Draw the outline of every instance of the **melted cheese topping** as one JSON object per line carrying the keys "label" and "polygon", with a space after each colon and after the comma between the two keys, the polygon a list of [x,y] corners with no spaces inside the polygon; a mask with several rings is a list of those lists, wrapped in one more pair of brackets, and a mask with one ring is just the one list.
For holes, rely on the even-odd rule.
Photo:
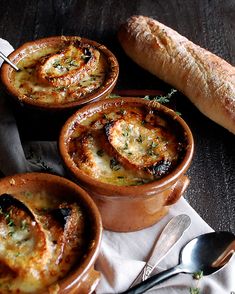
{"label": "melted cheese topping", "polygon": [[77,123],[72,132],[70,138],[67,143],[69,155],[77,167],[90,176],[100,181],[116,185],[138,185],[153,181],[161,178],[167,174],[177,165],[185,151],[182,141],[184,136],[178,137],[178,134],[167,118],[162,117],[155,112],[149,109],[148,112],[140,108],[136,108],[113,110],[109,112],[96,114]]}
{"label": "melted cheese topping", "polygon": [[[8,210],[4,210],[0,204],[0,293],[15,293],[19,294],[28,293],[41,293],[51,288],[53,283],[64,277],[74,264],[80,261],[84,253],[84,244],[88,245],[85,237],[84,214],[80,207],[76,203],[64,202],[64,205],[72,206],[76,216],[72,221],[70,225],[66,223],[65,228],[58,223],[57,219],[53,219],[53,211],[61,206],[61,200],[50,195],[42,191],[42,192],[33,194],[25,193],[14,195],[15,198],[20,200],[28,206],[35,215],[35,220],[24,211],[12,205]],[[68,234],[64,233],[66,230],[66,226],[70,226]]]}
{"label": "melted cheese topping", "polygon": [[[174,145],[169,143],[169,137],[166,141],[167,134],[163,134],[163,130],[160,128],[148,128],[142,124],[142,121],[131,118],[126,121],[125,119],[121,119],[116,122],[113,128],[112,137],[110,141],[115,149],[125,158],[132,162],[136,165],[147,166],[155,163],[158,158],[164,154],[164,158],[172,158],[175,156],[175,152]],[[164,136],[166,138],[163,140]]]}
{"label": "melted cheese topping", "polygon": [[[95,49],[93,51],[97,58],[97,64],[91,66],[91,69],[86,68],[78,80],[74,83],[74,79],[64,81],[62,76],[79,68],[86,57],[82,55],[79,49],[77,55],[75,58],[74,48],[67,50],[66,54],[62,54],[64,58],[56,58],[58,51],[62,48],[49,47],[41,48],[25,57],[20,60],[17,65],[21,71],[13,71],[12,76],[12,82],[15,88],[19,91],[21,99],[28,98],[36,100],[42,103],[51,104],[57,103],[64,104],[75,101],[96,90],[102,86],[105,80],[108,69],[107,61],[102,53]],[[53,59],[51,63],[46,61],[45,66],[45,72],[48,76],[53,75],[57,76],[58,82],[54,85],[45,83],[38,75],[38,63],[44,59]],[[61,78],[61,83],[59,82],[59,78]]]}

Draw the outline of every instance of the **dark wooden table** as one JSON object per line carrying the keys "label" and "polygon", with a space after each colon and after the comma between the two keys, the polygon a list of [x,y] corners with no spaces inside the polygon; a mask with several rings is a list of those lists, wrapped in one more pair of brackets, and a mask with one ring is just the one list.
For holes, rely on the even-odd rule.
{"label": "dark wooden table", "polygon": [[[196,43],[210,50],[235,65],[235,0],[201,0],[197,1],[191,0],[170,0],[166,1],[156,0],[105,1],[87,0],[76,1],[70,0],[63,1],[55,0],[40,0],[36,1],[32,0],[19,1],[0,0],[0,37],[7,39],[15,48],[27,41],[43,37],[57,35],[78,35],[92,39],[104,44],[114,52],[120,62],[120,77],[117,85],[117,89],[158,89],[169,92],[170,87],[137,66],[126,57],[117,41],[116,34],[119,25],[133,14],[141,14],[153,17],[178,31]],[[190,169],[188,173],[191,183],[184,196],[195,210],[216,230],[228,230],[235,233],[235,136],[202,115],[183,95],[177,94],[175,98],[177,111],[181,112],[183,117],[192,129],[195,141],[195,155]],[[22,140],[31,135],[29,130],[22,129]],[[23,124],[22,120],[18,121],[19,125]]]}

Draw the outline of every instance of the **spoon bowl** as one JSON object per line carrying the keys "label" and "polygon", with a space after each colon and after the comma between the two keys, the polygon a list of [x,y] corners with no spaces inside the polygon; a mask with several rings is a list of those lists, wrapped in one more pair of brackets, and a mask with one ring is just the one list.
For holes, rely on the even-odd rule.
{"label": "spoon bowl", "polygon": [[185,267],[185,272],[192,273],[199,271],[203,271],[203,275],[210,275],[224,266],[228,258],[230,259],[235,249],[235,237],[232,233],[226,232],[214,232],[212,233],[204,234],[190,241],[181,251],[180,257],[180,261],[181,267]]}
{"label": "spoon bowl", "polygon": [[195,238],[188,243],[181,249],[179,261],[180,261],[178,265],[172,268],[166,270],[162,272],[151,277],[145,281],[131,288],[123,293],[128,294],[138,294],[143,293],[154,286],[163,281],[179,273],[187,273],[191,274],[202,271],[204,276],[209,275],[214,273],[220,269],[229,261],[235,250],[235,235],[229,232],[213,232],[205,234]]}
{"label": "spoon bowl", "polygon": [[228,258],[230,259],[235,249],[235,237],[232,233],[226,232],[215,232],[203,235],[202,235],[194,239],[187,244],[182,250],[180,255],[180,259],[181,267],[185,267],[185,272],[192,273],[202,270],[204,276],[209,275],[220,269],[220,268],[224,266]]}

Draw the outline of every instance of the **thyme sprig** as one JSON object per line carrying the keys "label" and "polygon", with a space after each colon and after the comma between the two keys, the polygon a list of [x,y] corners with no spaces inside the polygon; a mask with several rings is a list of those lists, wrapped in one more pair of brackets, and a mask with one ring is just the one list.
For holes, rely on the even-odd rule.
{"label": "thyme sprig", "polygon": [[190,290],[190,294],[200,294],[200,289],[196,287],[194,288],[191,287]]}
{"label": "thyme sprig", "polygon": [[117,94],[113,93],[111,93],[110,95],[109,93],[109,98],[120,98],[121,96]]}
{"label": "thyme sprig", "polygon": [[190,290],[190,294],[200,294],[200,288],[198,287],[199,281],[203,276],[203,271],[200,271],[193,273],[193,279],[196,280],[197,280],[197,284],[196,287],[191,287]]}
{"label": "thyme sprig", "polygon": [[160,95],[153,97],[151,97],[148,95],[144,97],[145,100],[149,100],[158,102],[164,104],[164,103],[168,103],[170,100],[170,98],[178,91],[175,89],[171,89],[170,92],[165,95]]}
{"label": "thyme sprig", "polygon": [[193,278],[197,280],[201,279],[203,276],[203,271],[197,271],[199,272],[195,272],[193,275]]}

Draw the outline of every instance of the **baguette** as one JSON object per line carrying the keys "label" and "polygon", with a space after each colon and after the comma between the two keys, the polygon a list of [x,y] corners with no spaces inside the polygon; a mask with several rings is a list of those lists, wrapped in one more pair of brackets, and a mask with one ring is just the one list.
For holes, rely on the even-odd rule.
{"label": "baguette", "polygon": [[216,55],[196,45],[172,29],[153,19],[143,16],[131,16],[126,23],[122,25],[118,33],[118,38],[124,50],[129,57],[139,65],[167,83],[171,85],[177,89],[190,99],[193,104],[205,115],[231,132],[235,135],[235,67]]}

